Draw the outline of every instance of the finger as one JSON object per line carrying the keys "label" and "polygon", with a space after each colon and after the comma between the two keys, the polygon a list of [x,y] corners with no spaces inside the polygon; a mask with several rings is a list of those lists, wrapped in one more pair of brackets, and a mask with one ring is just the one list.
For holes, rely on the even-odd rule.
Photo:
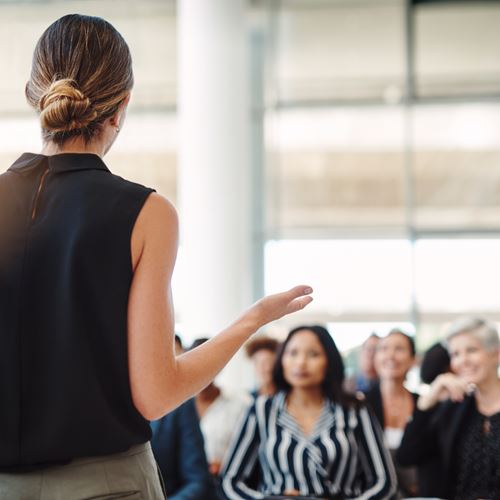
{"label": "finger", "polygon": [[461,401],[463,400],[464,392],[460,386],[461,385],[455,385],[450,388],[451,398],[454,401]]}
{"label": "finger", "polygon": [[305,296],[310,295],[313,291],[311,287],[307,285],[300,285],[294,287],[286,292],[285,292],[289,300],[291,301],[297,298]]}
{"label": "finger", "polygon": [[465,380],[461,379],[457,379],[456,382],[456,386],[461,392],[463,394],[467,393],[467,392],[469,388],[469,383]]}
{"label": "finger", "polygon": [[459,379],[459,382],[461,390],[465,393],[468,393],[472,386],[474,386],[474,384],[472,384],[467,380],[463,379]]}
{"label": "finger", "polygon": [[298,311],[303,309],[314,300],[311,296],[303,296],[305,297],[301,297],[294,300],[288,305],[287,309],[286,314],[290,314]]}

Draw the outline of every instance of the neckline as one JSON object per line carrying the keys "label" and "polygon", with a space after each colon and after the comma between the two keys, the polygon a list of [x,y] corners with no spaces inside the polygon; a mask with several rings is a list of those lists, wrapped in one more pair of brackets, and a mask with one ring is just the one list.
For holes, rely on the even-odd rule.
{"label": "neckline", "polygon": [[28,152],[21,155],[8,170],[24,174],[43,166],[51,172],[68,172],[86,170],[100,170],[109,172],[109,170],[100,156],[94,153],[60,153],[53,155],[46,155]]}
{"label": "neckline", "polygon": [[476,412],[481,418],[490,420],[499,418],[500,416],[500,411],[498,411],[490,415],[480,412],[476,405]]}
{"label": "neckline", "polygon": [[295,417],[288,410],[286,403],[286,393],[280,393],[281,397],[281,401],[279,401],[280,416],[279,418],[280,422],[294,432],[297,436],[301,436],[306,442],[313,442],[324,429],[331,426],[333,418],[334,418],[331,405],[327,398],[324,399],[321,411],[310,433],[306,433]]}

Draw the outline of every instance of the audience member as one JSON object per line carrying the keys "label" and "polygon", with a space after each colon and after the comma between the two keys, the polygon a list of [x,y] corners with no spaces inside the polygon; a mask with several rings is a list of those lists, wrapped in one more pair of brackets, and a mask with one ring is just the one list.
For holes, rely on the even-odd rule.
{"label": "audience member", "polygon": [[[247,405],[243,400],[232,397],[224,393],[213,381],[195,396],[195,405],[200,421],[200,425],[205,443],[205,449],[210,471],[212,475],[216,476],[219,474],[222,461],[233,435],[234,430]],[[202,344],[208,340],[207,338],[198,338],[192,345],[192,349]]]}
{"label": "audience member", "polygon": [[[375,357],[375,365],[380,382],[366,392],[366,398],[384,431],[386,442],[393,458],[399,446],[408,420],[412,415],[417,395],[410,392],[404,386],[406,375],[415,362],[415,346],[412,338],[398,329],[394,329],[385,337],[379,340]],[[417,473],[414,467],[403,467],[395,461],[398,483],[399,493],[401,497],[415,496],[417,492]]]}
{"label": "audience member", "polygon": [[[325,328],[318,326],[303,326],[291,331],[280,350],[274,368],[273,377],[278,393],[270,397],[259,397],[250,408],[234,440],[223,470],[223,489],[228,498],[235,499],[265,498],[275,495],[295,496],[300,495],[322,498],[349,498],[359,496],[370,498],[388,498],[394,493],[396,485],[394,472],[390,456],[383,446],[383,437],[378,424],[364,404],[343,391],[343,361],[331,336]],[[247,482],[258,465],[263,473],[256,490]]]}
{"label": "audience member", "polygon": [[[208,469],[208,465],[205,455],[203,437],[199,425],[198,417],[193,399],[190,399],[172,412],[158,420],[151,422],[152,434],[151,444],[156,461],[165,484],[165,490],[169,500],[195,500],[212,498],[214,494],[212,481]],[[180,337],[175,334],[175,347],[176,355],[182,354],[183,349]]]}
{"label": "audience member", "polygon": [[151,426],[153,434],[151,441],[153,452],[165,484],[165,490],[169,500],[196,500],[210,498],[213,494],[213,486],[209,471],[204,449],[204,445],[194,401],[190,399],[172,412],[159,420],[151,422]]}
{"label": "audience member", "polygon": [[378,380],[378,378],[374,363],[375,352],[380,339],[378,335],[373,333],[362,343],[358,356],[358,372],[345,380],[344,386],[346,391],[350,393],[361,392],[367,392]]}
{"label": "audience member", "polygon": [[248,342],[245,347],[247,355],[252,360],[257,381],[257,388],[251,393],[254,399],[261,395],[273,395],[275,392],[275,387],[272,376],[273,367],[276,357],[276,353],[279,344],[277,340],[264,336],[258,336]]}
{"label": "audience member", "polygon": [[412,418],[407,427],[397,456],[401,464],[424,464],[434,457],[438,457],[442,464],[442,474],[440,498],[467,499],[500,499],[500,380],[498,376],[498,368],[500,344],[497,330],[494,325],[479,318],[462,318],[452,324],[447,334],[447,346],[450,356],[452,373],[441,374],[433,382],[428,393],[420,397]]}
{"label": "audience member", "polygon": [[[450,370],[450,358],[447,350],[440,341],[429,348],[425,353],[422,360],[420,368],[420,379],[422,383],[427,385],[431,384],[437,376]],[[439,497],[441,490],[441,485],[443,478],[442,465],[440,457],[436,456],[428,459],[425,463],[418,464],[418,495],[421,497]]]}

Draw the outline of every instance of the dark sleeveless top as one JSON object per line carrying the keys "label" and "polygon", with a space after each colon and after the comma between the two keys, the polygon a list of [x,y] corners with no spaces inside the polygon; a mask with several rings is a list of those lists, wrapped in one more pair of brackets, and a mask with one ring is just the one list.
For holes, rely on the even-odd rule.
{"label": "dark sleeveless top", "polygon": [[129,384],[127,349],[127,305],[132,276],[130,241],[134,223],[151,190],[113,175],[96,154],[62,154],[49,157],[25,153],[0,178],[0,470],[21,471],[69,461],[75,457],[102,455],[124,451],[133,445],[146,442],[151,436],[149,424],[134,407]]}

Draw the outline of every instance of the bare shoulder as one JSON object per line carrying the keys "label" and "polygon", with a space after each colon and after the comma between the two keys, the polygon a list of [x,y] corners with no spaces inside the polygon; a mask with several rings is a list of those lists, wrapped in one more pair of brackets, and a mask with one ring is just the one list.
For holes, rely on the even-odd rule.
{"label": "bare shoulder", "polygon": [[178,231],[178,218],[176,209],[168,199],[156,193],[152,193],[146,201],[138,217],[134,231],[141,241],[148,237],[159,237],[163,235],[170,237]]}
{"label": "bare shoulder", "polygon": [[152,193],[147,199],[136,221],[133,231],[131,245],[133,265],[135,269],[142,255],[147,248],[158,251],[176,248],[178,241],[178,218],[176,209],[166,198],[156,193]]}
{"label": "bare shoulder", "polygon": [[144,224],[152,224],[159,223],[163,224],[168,223],[175,224],[176,227],[178,223],[177,211],[169,200],[161,195],[154,192],[147,199],[141,211],[137,223],[141,222]]}

